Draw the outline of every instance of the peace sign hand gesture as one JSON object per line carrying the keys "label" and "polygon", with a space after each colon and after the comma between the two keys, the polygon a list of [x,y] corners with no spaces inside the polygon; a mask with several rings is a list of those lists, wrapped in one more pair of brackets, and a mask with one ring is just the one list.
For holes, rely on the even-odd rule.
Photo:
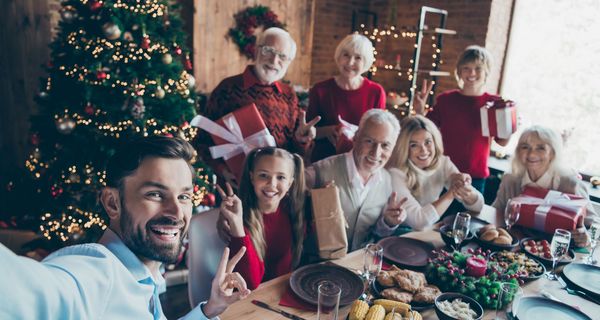
{"label": "peace sign hand gesture", "polygon": [[406,211],[401,207],[407,200],[406,196],[398,201],[396,200],[397,196],[397,192],[392,192],[384,209],[384,220],[387,225],[393,227],[402,223],[406,220],[407,216]]}
{"label": "peace sign hand gesture", "polygon": [[430,92],[433,89],[434,81],[428,82],[425,78],[422,83],[422,87],[419,91],[415,91],[415,94],[413,102],[413,107],[416,114],[421,115],[425,115],[425,105]]}
{"label": "peace sign hand gesture", "polygon": [[223,218],[227,221],[231,231],[231,235],[235,237],[241,237],[245,236],[245,233],[243,225],[243,209],[241,201],[233,192],[233,190],[230,184],[226,183],[227,194],[218,184],[216,187],[222,199],[220,209],[220,213]]}
{"label": "peace sign hand gesture", "polygon": [[209,300],[203,307],[203,312],[209,319],[217,316],[226,310],[228,306],[237,301],[246,298],[251,292],[247,287],[246,283],[242,276],[238,273],[233,271],[235,267],[246,251],[246,247],[242,247],[238,253],[228,262],[229,252],[229,248],[225,247],[215,277],[212,282],[211,292]]}
{"label": "peace sign hand gesture", "polygon": [[321,120],[321,118],[319,115],[307,123],[306,120],[306,112],[302,110],[300,112],[299,119],[300,121],[295,133],[295,138],[299,143],[303,144],[307,144],[316,137],[316,131],[315,124]]}

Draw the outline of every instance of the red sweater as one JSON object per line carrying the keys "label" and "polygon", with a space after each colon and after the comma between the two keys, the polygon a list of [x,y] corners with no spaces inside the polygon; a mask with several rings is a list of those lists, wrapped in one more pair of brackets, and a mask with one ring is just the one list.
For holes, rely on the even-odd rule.
{"label": "red sweater", "polygon": [[[280,82],[276,82],[271,85],[262,85],[254,74],[252,66],[248,66],[242,74],[224,79],[212,92],[205,108],[200,110],[200,114],[214,121],[239,108],[252,103],[255,104],[267,128],[274,137],[278,147],[303,154],[307,146],[302,146],[295,141],[294,135],[299,113],[298,100],[296,95],[291,87]],[[201,129],[193,143],[203,160],[214,170],[216,174],[220,175],[225,165],[222,159],[212,159],[208,147],[215,145],[210,136]]]}
{"label": "red sweater", "polygon": [[[361,117],[368,110],[374,108],[385,109],[385,92],[382,86],[377,83],[365,78],[361,87],[355,90],[345,90],[339,87],[333,78],[315,84],[311,89],[309,96],[309,106],[307,112],[307,122],[317,116],[323,117],[315,126],[319,127],[339,124],[338,115],[345,121],[358,125]],[[335,147],[326,139],[315,140],[315,144],[310,161],[314,162],[336,154]]]}
{"label": "red sweater", "polygon": [[266,252],[264,262],[259,257],[252,243],[251,239],[247,230],[245,237],[232,237],[229,245],[230,249],[230,257],[236,254],[242,246],[246,246],[247,250],[245,254],[236,266],[235,271],[240,273],[247,283],[248,288],[252,290],[258,287],[260,283],[288,273],[292,271],[292,226],[288,214],[285,209],[280,205],[276,212],[269,214],[263,214],[264,233],[266,244]]}
{"label": "red sweater", "polygon": [[450,90],[439,95],[433,108],[433,110],[426,115],[439,127],[443,139],[444,149],[444,153],[448,156],[461,172],[470,174],[474,178],[485,178],[489,175],[488,160],[490,149],[491,138],[482,136],[481,130],[480,109],[487,101],[496,100],[500,98],[499,96],[486,93],[480,96],[466,96],[460,93],[460,90]]}

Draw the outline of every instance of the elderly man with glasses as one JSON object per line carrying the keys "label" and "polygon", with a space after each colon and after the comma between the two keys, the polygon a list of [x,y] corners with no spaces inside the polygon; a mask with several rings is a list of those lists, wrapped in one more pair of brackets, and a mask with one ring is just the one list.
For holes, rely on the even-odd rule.
{"label": "elderly man with glasses", "polygon": [[[277,146],[303,155],[308,149],[316,134],[315,124],[321,118],[315,118],[306,124],[305,117],[305,112],[299,108],[297,96],[291,87],[279,81],[283,78],[291,62],[296,54],[296,43],[285,30],[278,28],[268,28],[257,38],[257,47],[254,64],[247,66],[243,73],[223,80],[213,91],[205,108],[199,112],[214,121],[237,109],[253,103],[255,104],[270,133],[274,136]],[[235,183],[233,176],[222,161],[213,159],[208,152],[208,147],[212,145],[212,141],[206,133],[201,133],[197,139],[196,146],[205,162],[209,164],[220,177]]]}

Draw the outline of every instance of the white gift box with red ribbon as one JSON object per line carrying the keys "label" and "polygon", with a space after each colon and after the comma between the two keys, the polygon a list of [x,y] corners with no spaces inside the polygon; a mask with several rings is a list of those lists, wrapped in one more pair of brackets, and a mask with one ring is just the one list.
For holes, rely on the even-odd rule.
{"label": "white gift box with red ribbon", "polygon": [[341,136],[338,139],[336,146],[336,154],[344,153],[350,151],[353,147],[353,139],[355,135],[358,130],[358,125],[355,125],[342,119],[340,115],[338,115],[339,124]]}
{"label": "white gift box with red ribbon", "polygon": [[553,233],[555,229],[559,228],[569,230],[574,230],[585,217],[588,200],[576,195],[530,186],[526,186],[521,194],[512,200],[521,203],[521,211],[517,224],[549,233]]}
{"label": "white gift box with red ribbon", "polygon": [[255,148],[271,146],[275,148],[276,144],[274,137],[270,133],[254,104],[250,104],[226,115],[215,122],[201,115],[194,117],[190,123],[193,126],[198,127],[210,133],[216,145],[209,148],[211,155],[214,159],[223,158],[229,168],[235,176],[239,179],[241,175],[245,158],[248,153]]}
{"label": "white gift box with red ribbon", "polygon": [[490,101],[480,108],[480,112],[482,135],[488,137],[496,137],[504,139],[508,139],[517,129],[517,123],[516,106],[514,102],[509,100],[497,100],[493,101]]}

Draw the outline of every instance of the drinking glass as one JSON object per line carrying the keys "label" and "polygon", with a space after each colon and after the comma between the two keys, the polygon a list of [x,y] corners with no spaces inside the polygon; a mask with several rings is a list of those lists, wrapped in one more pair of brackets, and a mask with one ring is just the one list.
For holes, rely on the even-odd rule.
{"label": "drinking glass", "polygon": [[376,244],[368,244],[365,248],[364,257],[364,272],[363,274],[366,280],[369,287],[372,283],[381,270],[382,266],[383,256],[383,249],[380,245]]}
{"label": "drinking glass", "polygon": [[590,226],[588,231],[590,236],[591,244],[591,252],[588,256],[585,263],[588,264],[596,264],[598,263],[597,258],[596,260],[594,256],[595,250],[596,248],[600,239],[600,218],[594,218],[591,225]]}
{"label": "drinking glass", "polygon": [[510,229],[518,220],[520,216],[521,204],[521,203],[512,199],[509,199],[505,208],[504,216],[504,220],[507,230],[511,230]]}
{"label": "drinking glass", "polygon": [[452,234],[456,247],[453,249],[460,251],[460,245],[468,234],[469,230],[471,217],[470,214],[463,212],[458,212],[454,220]]}
{"label": "drinking glass", "polygon": [[318,287],[318,291],[317,320],[338,320],[339,304],[341,294],[341,289],[338,285],[333,282],[329,281],[322,281]]}
{"label": "drinking glass", "polygon": [[510,282],[505,282],[501,284],[498,296],[498,302],[496,306],[496,312],[495,319],[498,320],[510,319],[514,319],[517,314],[520,301],[523,295],[523,291],[521,287],[517,284]]}
{"label": "drinking glass", "polygon": [[556,229],[553,236],[551,244],[552,267],[552,271],[546,274],[546,277],[551,280],[557,280],[558,278],[555,272],[555,268],[557,263],[568,251],[569,246],[571,238],[571,235],[569,231],[562,229]]}

